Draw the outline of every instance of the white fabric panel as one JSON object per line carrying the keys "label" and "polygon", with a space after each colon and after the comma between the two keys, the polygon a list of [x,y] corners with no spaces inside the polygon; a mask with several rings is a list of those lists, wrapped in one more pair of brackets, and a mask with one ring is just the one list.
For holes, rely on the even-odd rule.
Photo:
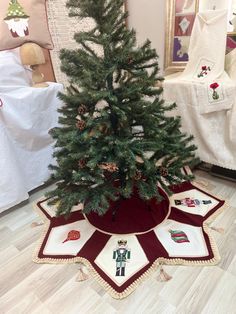
{"label": "white fabric panel", "polygon": [[[222,75],[224,71],[225,51],[226,38],[227,30],[227,10],[208,10],[210,11],[200,12],[196,16],[191,36],[188,54],[189,56],[189,61],[183,73],[182,78],[185,79],[195,81],[209,81],[214,80]],[[201,71],[201,67],[205,65],[211,68],[206,75],[202,76],[199,79],[198,75]]]}
{"label": "white fabric panel", "polygon": [[199,11],[214,10],[228,10],[230,6],[230,2],[233,0],[206,0],[208,1],[204,0],[206,1],[199,1]]}
{"label": "white fabric panel", "polygon": [[[149,262],[140,244],[135,235],[127,235],[123,236],[113,235],[109,240],[95,260],[95,262],[119,287],[123,284],[131,277],[137,272],[147,265]],[[117,242],[122,239],[127,240],[127,245],[130,252],[130,259],[126,261],[126,265],[125,276],[116,276],[116,262],[113,258],[113,252],[117,247]]]}
{"label": "white fabric panel", "polygon": [[179,74],[171,75],[167,77],[164,83],[164,99],[168,102],[174,102],[178,105],[176,113],[181,116],[183,130],[189,134],[194,135],[196,144],[198,148],[197,153],[201,160],[212,164],[231,169],[236,169],[236,127],[234,122],[236,115],[236,82],[232,80],[224,70],[227,27],[227,12],[224,10],[209,10],[197,14],[194,24],[190,42],[189,53],[189,61],[183,73]]}
{"label": "white fabric panel", "polygon": [[[154,230],[159,240],[168,253],[170,257],[203,257],[208,255],[209,253],[205,243],[205,241],[201,227],[197,227],[182,223],[171,220],[168,219],[166,222]],[[189,241],[189,242],[180,243],[176,243],[171,237],[169,230],[179,230],[185,233]]]}
{"label": "white fabric panel", "polygon": [[[178,77],[182,74],[177,74],[166,77],[164,84],[164,99],[168,102],[176,102],[178,108],[173,112],[169,114],[173,115],[177,115],[181,116],[182,126],[183,131],[194,136],[194,141],[197,146],[197,154],[200,158],[203,161],[226,168],[236,170],[236,137],[233,131],[236,128],[235,123],[232,118],[233,117],[232,112],[236,112],[236,101],[231,110],[225,110],[204,114],[199,113],[199,103],[196,96],[196,85],[191,82],[181,81]],[[234,92],[236,98],[236,84]]]}
{"label": "white fabric panel", "polygon": [[[86,220],[81,220],[73,223],[68,224],[52,228],[50,234],[43,252],[43,254],[48,255],[72,255],[76,256],[79,251],[81,250],[85,243],[86,243],[96,230],[92,225],[88,224]],[[64,242],[67,239],[68,233],[73,230],[80,231],[80,238],[77,240],[75,240]]]}
{"label": "white fabric panel", "polygon": [[[182,211],[192,214],[203,216],[203,217],[219,203],[218,201],[196,189],[192,189],[187,191],[179,193],[174,194],[169,198],[171,207],[175,207]],[[190,201],[189,203],[189,207],[185,202],[186,199],[192,200],[192,205]],[[182,205],[176,205],[176,200],[181,201]],[[208,201],[206,202],[204,204],[204,201]],[[197,200],[197,202],[194,201]]]}
{"label": "white fabric panel", "polygon": [[[52,128],[58,125],[58,116],[57,109],[61,106],[61,102],[57,96],[58,92],[63,90],[62,84],[50,83],[48,88],[34,88],[30,87],[30,77],[24,67],[20,63],[17,49],[14,50],[1,52],[0,57],[0,132],[1,132],[0,143],[0,212],[28,198],[28,192],[33,189],[43,184],[50,176],[48,165],[53,162],[52,154],[53,152],[53,141],[48,132]],[[9,64],[11,69],[9,72]]]}
{"label": "white fabric panel", "polygon": [[[50,207],[45,199],[45,197],[42,197],[41,201],[45,201],[40,204],[50,217],[56,217],[57,209],[57,204],[53,205],[50,205]],[[77,205],[73,206],[71,212],[74,212],[79,210],[83,210],[83,205],[84,204],[80,203]]]}
{"label": "white fabric panel", "polygon": [[[191,36],[188,54],[189,54],[189,61],[185,69],[180,77],[181,80],[193,82],[196,95],[196,100],[198,104],[198,108],[200,113],[204,114],[217,111],[231,109],[234,102],[234,84],[232,81],[224,71],[225,55],[227,28],[227,10],[210,10],[208,11],[198,13],[195,20]],[[211,88],[213,83],[217,83],[219,85],[215,90]],[[213,93],[217,93],[217,98],[215,98]]]}

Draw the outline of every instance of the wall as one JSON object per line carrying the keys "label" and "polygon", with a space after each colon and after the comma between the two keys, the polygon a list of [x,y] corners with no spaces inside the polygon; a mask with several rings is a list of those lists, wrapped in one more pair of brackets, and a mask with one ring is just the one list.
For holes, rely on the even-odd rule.
{"label": "wall", "polygon": [[164,66],[165,34],[165,4],[166,0],[128,0],[128,10],[130,15],[128,20],[129,26],[135,29],[137,33],[137,37],[138,43],[143,43],[148,37],[152,42],[152,47],[156,49],[159,56],[159,64],[162,70]]}
{"label": "wall", "polygon": [[93,25],[93,21],[90,19],[84,19],[80,21],[76,18],[72,18],[68,16],[68,9],[66,8],[66,4],[67,0],[47,0],[48,12],[48,19],[49,27],[52,37],[54,45],[54,49],[50,52],[54,71],[55,75],[57,81],[64,84],[64,85],[68,85],[68,79],[66,75],[62,73],[60,69],[61,63],[59,57],[60,51],[62,48],[73,49],[77,48],[77,44],[73,38],[75,32],[82,31],[89,31]]}
{"label": "wall", "polygon": [[[77,47],[73,39],[74,32],[76,31],[89,29],[91,25],[91,21],[88,19],[79,23],[77,19],[69,18],[68,15],[68,11],[65,5],[68,0],[47,0],[49,26],[52,36],[54,44],[54,49],[50,52],[54,71],[53,73],[51,64],[49,59],[46,65],[41,67],[41,70],[45,75],[46,80],[53,80],[54,74],[58,82],[63,83],[67,86],[67,77],[60,70],[60,66],[59,53],[60,49],[65,48],[72,49]],[[162,71],[164,62],[164,48],[165,26],[165,0],[127,0],[127,5],[129,13],[128,25],[136,30],[138,43],[143,43],[148,37],[152,42],[152,47],[156,49],[159,56],[159,65]]]}

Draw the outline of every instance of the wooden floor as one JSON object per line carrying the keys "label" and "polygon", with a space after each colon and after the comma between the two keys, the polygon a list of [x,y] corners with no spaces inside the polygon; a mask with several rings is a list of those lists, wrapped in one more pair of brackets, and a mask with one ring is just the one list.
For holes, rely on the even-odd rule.
{"label": "wooden floor", "polygon": [[77,275],[78,265],[40,265],[32,262],[31,256],[43,227],[30,228],[31,222],[40,220],[33,210],[32,203],[44,194],[50,187],[35,191],[31,196],[29,201],[0,215],[0,314],[7,313],[14,313],[67,314],[74,313],[78,314],[97,313],[101,314],[126,313],[144,314],[149,313],[162,313],[169,314],[173,313],[186,314],[230,314],[236,313],[236,183],[212,177],[206,173],[198,171],[197,176],[208,180],[210,189],[217,195],[221,195],[228,200],[230,207],[216,219],[212,225],[225,228],[225,233],[221,235],[213,231],[222,259],[218,266],[202,267],[166,266],[165,270],[174,277],[171,281],[164,283],[157,281],[158,272],[154,273],[152,277],[144,282],[135,292],[126,299],[120,301],[112,299],[93,279],[80,283],[74,281]]}

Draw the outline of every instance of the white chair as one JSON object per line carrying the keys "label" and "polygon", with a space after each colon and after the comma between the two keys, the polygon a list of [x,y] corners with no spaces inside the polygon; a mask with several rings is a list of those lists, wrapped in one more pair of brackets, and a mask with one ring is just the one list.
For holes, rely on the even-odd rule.
{"label": "white chair", "polygon": [[61,106],[61,102],[57,96],[58,92],[63,90],[63,85],[56,83],[49,83],[49,86],[45,88],[35,88],[31,87],[31,74],[30,70],[22,65],[20,61],[18,48],[10,51],[0,52],[0,153],[0,212],[1,212],[25,200],[29,197],[28,192],[43,184],[49,179],[50,175],[48,165],[53,163],[53,141],[48,132],[51,129],[58,125],[58,114],[57,109]]}

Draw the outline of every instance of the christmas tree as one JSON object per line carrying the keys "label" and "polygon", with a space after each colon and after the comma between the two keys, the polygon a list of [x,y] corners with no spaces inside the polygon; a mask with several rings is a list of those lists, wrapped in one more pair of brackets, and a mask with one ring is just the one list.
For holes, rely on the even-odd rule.
{"label": "christmas tree", "polygon": [[57,203],[58,214],[69,214],[73,206],[80,202],[84,203],[84,213],[95,211],[102,215],[108,210],[111,201],[130,198],[135,186],[141,199],[145,201],[159,197],[157,183],[170,195],[169,186],[192,178],[181,173],[182,167],[197,162],[194,156],[195,146],[191,144],[192,137],[188,137],[180,132],[180,118],[165,116],[166,112],[174,108],[175,104],[167,105],[161,97],[162,88],[155,87],[160,79],[158,75],[158,57],[149,40],[141,46],[137,47],[135,31],[127,29],[125,22],[128,14],[123,11],[124,0],[69,0],[67,4],[71,16],[81,18],[89,18],[93,20],[94,26],[90,31],[76,33],[74,37],[78,45],[78,49],[74,50],[63,49],[60,55],[63,71],[70,78],[70,84],[65,94],[59,94],[65,105],[60,109],[60,126],[51,132],[56,141],[55,156],[57,160],[57,166],[50,166],[54,171],[54,178],[58,181],[56,189],[48,194],[52,198],[50,203]]}

